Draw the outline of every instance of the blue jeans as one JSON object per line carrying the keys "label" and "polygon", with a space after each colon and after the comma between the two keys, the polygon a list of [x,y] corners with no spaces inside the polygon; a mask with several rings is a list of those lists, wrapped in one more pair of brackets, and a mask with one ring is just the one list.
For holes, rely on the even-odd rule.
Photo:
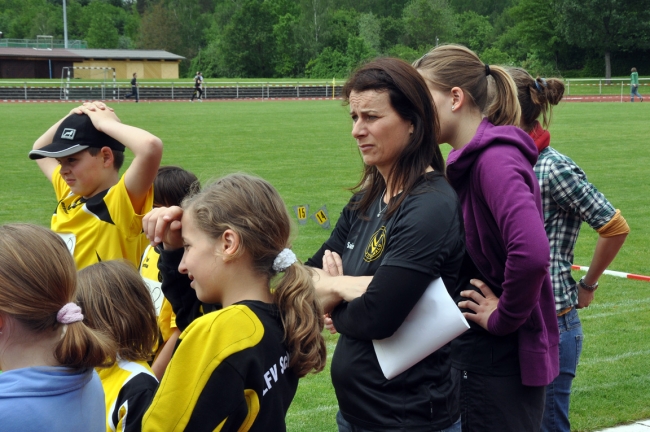
{"label": "blue jeans", "polygon": [[[371,430],[362,428],[357,426],[353,425],[345,420],[340,411],[338,411],[336,417],[339,432],[372,432]],[[460,417],[454,424],[447,428],[436,432],[461,432],[461,422]]]}
{"label": "blue jeans", "polygon": [[640,94],[638,88],[638,86],[631,85],[631,102],[634,102],[634,99],[635,95],[641,99],[642,101],[643,99],[643,98]]}
{"label": "blue jeans", "polygon": [[560,356],[560,372],[558,377],[546,387],[546,402],[541,432],[570,432],[569,411],[570,399],[572,382],[575,377],[577,366],[579,362],[584,337],[577,310],[573,308],[570,312],[558,318],[560,334],[559,350]]}

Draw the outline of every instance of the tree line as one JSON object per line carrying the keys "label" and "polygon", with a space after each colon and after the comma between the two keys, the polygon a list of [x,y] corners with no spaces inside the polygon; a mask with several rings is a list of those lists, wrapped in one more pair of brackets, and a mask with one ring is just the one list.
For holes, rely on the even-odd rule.
{"label": "tree line", "polygon": [[[534,74],[566,77],[627,75],[634,65],[642,74],[650,72],[650,13],[645,0],[383,0],[66,0],[68,39],[86,39],[89,48],[162,49],[187,57],[181,66],[181,74],[188,77],[200,69],[206,77],[272,78],[277,77],[343,78],[362,61],[381,55],[398,57],[411,62],[437,44],[461,43],[474,50],[485,63],[523,66]],[[32,38],[44,34],[63,39],[62,0],[0,0],[0,29],[6,38]]]}

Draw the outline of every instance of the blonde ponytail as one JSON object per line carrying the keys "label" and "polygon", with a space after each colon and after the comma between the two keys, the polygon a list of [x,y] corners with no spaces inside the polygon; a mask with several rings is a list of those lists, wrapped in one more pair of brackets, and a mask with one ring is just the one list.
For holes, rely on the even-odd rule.
{"label": "blonde ponytail", "polygon": [[[449,44],[436,47],[412,64],[425,78],[441,91],[448,91],[455,87],[461,88],[470,101],[495,125],[514,125],[519,126],[521,112],[517,98],[516,86],[503,67],[485,65],[474,52],[462,45]],[[488,85],[490,78],[494,84],[494,88],[490,90]]]}
{"label": "blonde ponytail", "polygon": [[521,109],[517,97],[517,90],[514,82],[505,69],[499,66],[490,66],[491,75],[494,85],[494,89],[491,100],[484,110],[484,113],[492,124],[499,126],[502,125],[511,125],[520,126]]}
{"label": "blonde ponytail", "polygon": [[117,350],[117,345],[108,335],[91,329],[82,322],[67,324],[63,330],[65,333],[56,348],[54,354],[56,361],[62,365],[77,369],[83,368],[106,367],[114,363]]}
{"label": "blonde ponytail", "polygon": [[284,271],[273,291],[273,299],[281,313],[285,336],[285,340],[290,352],[290,366],[300,378],[312,371],[317,372],[323,371],[326,361],[326,345],[321,333],[324,326],[322,307],[317,299],[311,276],[307,269],[300,263],[296,262]]}

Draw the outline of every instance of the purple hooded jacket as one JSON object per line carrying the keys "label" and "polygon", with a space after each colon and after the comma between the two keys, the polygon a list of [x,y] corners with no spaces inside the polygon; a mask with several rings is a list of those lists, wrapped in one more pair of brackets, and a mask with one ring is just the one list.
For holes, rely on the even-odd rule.
{"label": "purple hooded jacket", "polygon": [[452,150],[448,156],[447,173],[450,182],[458,194],[462,207],[466,233],[466,249],[474,263],[489,285],[502,287],[503,291],[497,308],[488,319],[488,331],[495,335],[504,335],[518,331],[519,355],[522,383],[528,386],[543,386],[552,382],[559,372],[558,328],[553,291],[549,274],[550,250],[545,231],[539,185],[533,170],[538,157],[538,151],[532,139],[522,130],[513,126],[494,126],[487,119],[483,119],[473,139],[460,150]]}

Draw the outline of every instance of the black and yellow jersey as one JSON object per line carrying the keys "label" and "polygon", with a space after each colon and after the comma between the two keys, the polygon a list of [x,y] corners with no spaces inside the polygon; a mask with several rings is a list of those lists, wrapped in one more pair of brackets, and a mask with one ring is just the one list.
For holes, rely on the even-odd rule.
{"label": "black and yellow jersey", "polygon": [[142,418],[150,404],[158,384],[157,380],[147,363],[142,361],[135,362],[119,360],[110,368],[98,368],[97,370],[104,389],[106,406],[106,432],[137,432],[141,430]]}
{"label": "black and yellow jersey", "polygon": [[224,309],[207,314],[193,321],[181,335],[174,353],[150,407],[143,418],[143,431],[275,431],[286,431],[285,416],[297,389],[298,378],[289,367],[289,353],[283,341],[284,333],[279,312],[276,306],[256,301],[243,301]]}
{"label": "black and yellow jersey", "polygon": [[159,316],[162,308],[164,297],[161,288],[162,277],[157,266],[158,260],[160,255],[156,248],[148,244],[145,249],[139,268],[139,272],[149,289],[156,311],[156,315]]}
{"label": "black and yellow jersey", "polygon": [[79,270],[97,262],[116,259],[125,259],[133,263],[138,269],[144,249],[148,243],[142,231],[142,218],[153,206],[153,185],[149,191],[144,205],[139,214],[134,210],[122,176],[116,185],[88,199],[73,193],[60,174],[60,166],[53,173],[52,181],[58,202],[51,221],[51,229],[62,237],[73,256]]}

